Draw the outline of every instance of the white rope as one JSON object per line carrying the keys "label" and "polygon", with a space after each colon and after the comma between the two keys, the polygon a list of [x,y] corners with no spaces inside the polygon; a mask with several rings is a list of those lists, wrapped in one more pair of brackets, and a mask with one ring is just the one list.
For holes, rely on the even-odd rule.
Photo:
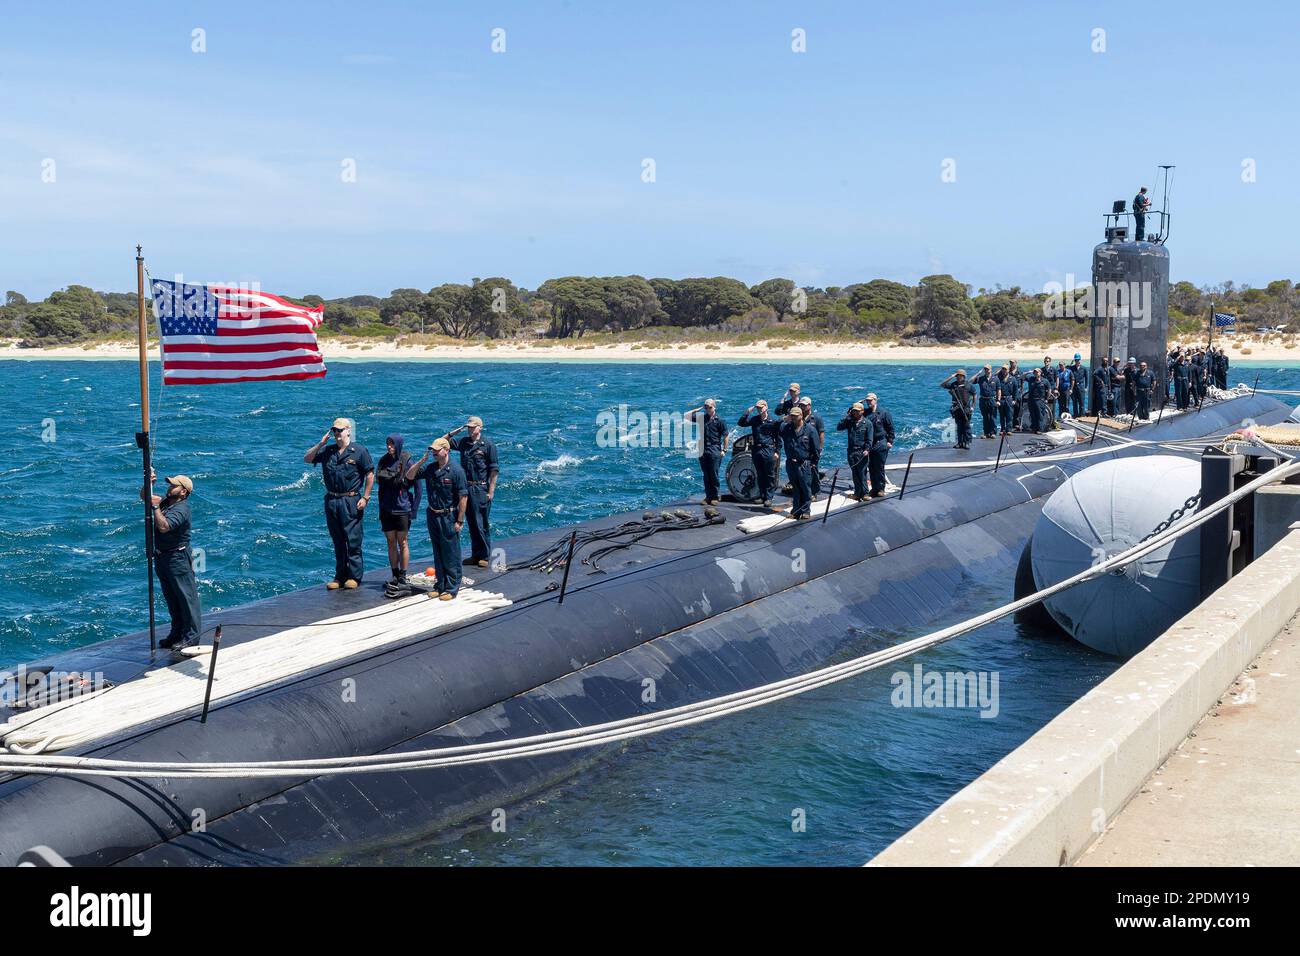
{"label": "white rope", "polygon": [[529,758],[629,740],[726,716],[833,684],[933,647],[1137,560],[1197,528],[1261,487],[1300,474],[1300,462],[1290,462],[1269,472],[1159,534],[1058,583],[1000,607],[910,641],[810,673],[657,713],[545,734],[446,748],[362,756],[283,761],[200,763],[119,760],[84,757],[16,757],[0,755],[0,768],[6,771],[81,776],[200,778],[204,777],[275,778],[414,770],[482,763],[495,760]]}
{"label": "white rope", "polygon": [[[467,589],[450,602],[432,600],[422,593],[395,603],[383,616],[366,611],[292,628],[222,649],[213,681],[212,701],[216,702],[303,671],[440,628],[470,620],[513,603],[499,594]],[[9,752],[24,755],[71,748],[176,712],[201,697],[207,682],[211,653],[146,671],[141,677],[101,692],[71,698],[63,704],[20,712],[0,727],[0,737]],[[322,635],[321,625],[333,625]]]}

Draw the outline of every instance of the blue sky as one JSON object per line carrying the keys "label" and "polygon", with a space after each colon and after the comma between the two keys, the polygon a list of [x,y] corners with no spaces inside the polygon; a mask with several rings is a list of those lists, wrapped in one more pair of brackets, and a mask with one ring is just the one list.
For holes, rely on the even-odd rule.
{"label": "blue sky", "polygon": [[[906,282],[945,271],[977,287],[1016,284],[1035,290],[1070,273],[1085,278],[1108,204],[1154,182],[1157,163],[1175,163],[1171,262],[1174,279],[1255,284],[1297,275],[1300,139],[1296,108],[1299,8],[1293,3],[741,3],[737,2],[309,3],[224,3],[6,4],[0,39],[0,287],[36,297],[75,281],[114,291],[134,288],[133,245],[143,243],[152,273],[215,281],[256,281],[272,292],[341,296],[502,274],[530,288],[551,276],[574,274],[732,275],[751,283],[775,275],[822,287],[884,276]],[[505,29],[505,53],[491,52],[493,28]],[[793,29],[806,31],[806,53],[791,51]],[[206,53],[191,52],[193,30],[205,30]],[[943,160],[955,160],[956,182],[941,182]],[[1256,182],[1242,182],[1242,161],[1255,160]],[[1095,28],[1105,29],[1105,53],[1093,52]],[[642,181],[645,158],[655,160],[655,182]],[[343,182],[344,161],[355,161],[356,182]]]}

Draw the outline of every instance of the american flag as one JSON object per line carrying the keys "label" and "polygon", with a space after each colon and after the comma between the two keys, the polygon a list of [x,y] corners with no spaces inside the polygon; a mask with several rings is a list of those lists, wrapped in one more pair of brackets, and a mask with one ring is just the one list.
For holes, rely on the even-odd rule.
{"label": "american flag", "polygon": [[245,288],[151,280],[155,311],[161,329],[164,385],[192,385],[247,381],[294,380],[321,377],[327,373],[314,331],[323,319],[323,306],[300,306],[271,294]]}

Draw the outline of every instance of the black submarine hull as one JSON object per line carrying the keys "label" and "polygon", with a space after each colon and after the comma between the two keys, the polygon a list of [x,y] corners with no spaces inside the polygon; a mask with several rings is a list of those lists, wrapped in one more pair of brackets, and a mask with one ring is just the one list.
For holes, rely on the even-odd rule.
{"label": "black submarine hull", "polygon": [[[750,536],[737,532],[733,523],[758,511],[742,505],[723,505],[729,523],[687,532],[669,542],[630,548],[602,574],[573,573],[563,605],[540,572],[507,572],[475,585],[504,593],[516,603],[489,616],[405,641],[218,702],[205,725],[196,719],[199,704],[73,752],[120,759],[176,761],[279,760],[420,750],[567,729],[643,714],[765,683],[820,666],[864,630],[920,628],[950,608],[972,560],[990,558],[1014,567],[1047,496],[1073,473],[1110,457],[1171,452],[1159,446],[1114,444],[1110,451],[1064,461],[1036,461],[1071,449],[1032,452],[1018,435],[1000,467],[913,468],[905,497],[891,496]],[[0,780],[0,863],[11,864],[32,845],[46,844],[75,865],[188,865],[329,862],[362,849],[410,841],[490,813],[569,776],[598,751],[463,767],[313,778],[144,780],[27,775]],[[378,576],[337,604],[321,590],[289,594],[221,614],[235,640],[252,640],[313,614],[322,617],[384,604]],[[1269,425],[1290,412],[1271,398],[1243,396],[1134,430],[1133,439],[1171,441],[1224,434],[1250,418]],[[138,634],[60,655],[42,663],[127,677],[149,665]],[[967,454],[929,448],[916,453],[918,466],[994,456],[998,444],[988,441]],[[557,529],[504,543],[508,554],[535,554],[565,531]],[[1103,430],[1096,447],[1131,437]],[[620,514],[587,526],[613,526],[628,517]]]}

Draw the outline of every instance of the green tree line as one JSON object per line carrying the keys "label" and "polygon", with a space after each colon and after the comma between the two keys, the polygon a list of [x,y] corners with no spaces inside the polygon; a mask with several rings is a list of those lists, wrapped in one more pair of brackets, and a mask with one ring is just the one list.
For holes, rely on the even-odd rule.
{"label": "green tree line", "polygon": [[[772,278],[751,286],[732,278],[561,277],[544,281],[536,290],[523,289],[504,277],[474,278],[468,284],[448,283],[428,289],[398,288],[385,297],[362,295],[327,300],[311,294],[294,301],[325,305],[325,329],[337,335],[391,338],[419,333],[465,340],[532,338],[578,339],[593,333],[628,333],[656,329],[698,329],[726,336],[798,333],[899,339],[916,344],[1080,334],[1087,318],[1059,307],[1067,294],[1028,293],[1020,288],[973,289],[950,275],[931,275],[912,286],[884,279],[824,288],[796,285],[791,279]],[[0,313],[0,337],[36,347],[133,335],[137,322],[135,293],[100,292],[73,284],[34,303],[17,291],[7,291]],[[1170,288],[1171,325],[1180,332],[1203,327],[1210,306],[1240,315],[1242,330],[1290,324],[1300,307],[1300,293],[1292,280],[1276,280],[1259,289],[1227,282],[1202,288],[1184,280]]]}

